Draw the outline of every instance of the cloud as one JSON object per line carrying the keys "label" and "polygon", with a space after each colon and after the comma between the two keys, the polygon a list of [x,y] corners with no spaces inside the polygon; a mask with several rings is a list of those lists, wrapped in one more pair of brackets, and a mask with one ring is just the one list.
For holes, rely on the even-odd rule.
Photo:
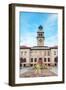
{"label": "cloud", "polygon": [[45,45],[49,46],[53,46],[58,45],[58,38],[57,33],[56,35],[46,38]]}
{"label": "cloud", "polygon": [[57,26],[58,22],[57,24],[58,20],[57,22],[58,18],[57,14],[53,14],[49,15],[49,16],[45,22],[43,22],[43,27],[44,25],[45,31],[46,29],[48,33],[48,29],[49,31],[53,31],[56,30],[54,29],[58,27]]}
{"label": "cloud", "polygon": [[[36,35],[38,34],[36,32],[37,32],[38,25],[41,23],[43,26],[44,27],[44,32],[45,32],[45,45],[51,46],[50,45],[52,46],[52,45],[56,45],[58,41],[57,32],[58,30],[57,30],[57,21],[58,19],[57,18],[58,18],[57,14],[47,14],[47,18],[45,19],[45,17],[42,17],[40,20],[37,19],[37,16],[35,21],[35,18],[32,17],[32,18],[31,18],[27,16],[27,20],[25,19],[25,15],[24,15],[24,18],[21,20],[21,31],[20,31],[20,45],[33,46],[37,45],[37,39],[36,39]],[[34,19],[34,22],[31,21]],[[37,22],[36,20],[38,20]],[[43,15],[43,14],[42,14]],[[24,21],[25,20],[25,21]]]}
{"label": "cloud", "polygon": [[29,32],[24,34],[26,35],[24,36],[19,37],[21,38],[20,43],[20,45],[33,46],[35,46],[37,41],[36,40],[36,34],[34,33]]}
{"label": "cloud", "polygon": [[45,20],[44,26],[51,25],[55,24],[55,20],[56,21],[58,16],[56,15],[58,14],[53,14],[49,15],[49,16],[46,21]]}

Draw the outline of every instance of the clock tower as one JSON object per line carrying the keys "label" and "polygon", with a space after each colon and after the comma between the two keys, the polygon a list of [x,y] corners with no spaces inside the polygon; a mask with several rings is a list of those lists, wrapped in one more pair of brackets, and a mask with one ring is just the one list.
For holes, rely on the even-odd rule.
{"label": "clock tower", "polygon": [[38,27],[37,36],[37,46],[44,46],[44,37],[45,39],[44,34],[43,27],[41,25]]}

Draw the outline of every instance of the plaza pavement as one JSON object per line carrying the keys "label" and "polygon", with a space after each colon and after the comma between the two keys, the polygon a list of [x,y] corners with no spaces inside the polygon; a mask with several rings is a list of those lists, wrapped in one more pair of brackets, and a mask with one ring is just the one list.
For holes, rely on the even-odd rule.
{"label": "plaza pavement", "polygon": [[21,78],[24,77],[42,77],[53,76],[57,76],[57,73],[56,73],[52,71],[54,69],[41,69],[40,72],[38,72],[33,68],[24,68],[26,69],[22,69],[20,72],[20,76]]}

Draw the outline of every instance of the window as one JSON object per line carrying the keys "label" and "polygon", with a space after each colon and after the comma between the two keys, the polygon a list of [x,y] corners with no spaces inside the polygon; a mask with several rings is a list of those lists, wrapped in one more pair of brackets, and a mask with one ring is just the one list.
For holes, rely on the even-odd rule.
{"label": "window", "polygon": [[38,35],[40,36],[40,32]]}
{"label": "window", "polygon": [[22,65],[20,62],[20,67],[21,69]]}
{"label": "window", "polygon": [[39,58],[39,60],[42,60],[42,58]]}
{"label": "window", "polygon": [[45,49],[44,54],[46,57],[46,51]]}
{"label": "window", "polygon": [[55,65],[56,66],[57,66],[56,62]]}
{"label": "window", "polygon": [[26,58],[24,58],[24,62],[26,62]]}
{"label": "window", "polygon": [[21,55],[23,55],[23,51],[21,51]]}
{"label": "window", "polygon": [[26,58],[20,58],[20,63],[26,62]]}
{"label": "window", "polygon": [[37,58],[35,58],[35,62],[37,62]]}
{"label": "window", "polygon": [[50,51],[48,51],[48,56],[50,56]]}
{"label": "window", "polygon": [[26,67],[26,64],[24,64],[24,67]]}
{"label": "window", "polygon": [[48,58],[48,62],[50,62],[50,58]]}
{"label": "window", "polygon": [[42,33],[39,35],[42,36]]}
{"label": "window", "polygon": [[20,63],[24,62],[22,57],[21,59],[20,57]]}
{"label": "window", "polygon": [[54,62],[58,62],[58,58],[57,56],[54,60]]}
{"label": "window", "polygon": [[33,66],[33,64],[30,64],[30,66]]}
{"label": "window", "polygon": [[54,51],[54,55],[56,55],[56,51]]}
{"label": "window", "polygon": [[50,64],[47,65],[50,66]]}
{"label": "window", "polygon": [[46,62],[46,58],[44,58],[44,62]]}
{"label": "window", "polygon": [[42,33],[39,33],[39,36],[42,36]]}
{"label": "window", "polygon": [[26,55],[27,51],[26,52],[25,50],[24,55]]}
{"label": "window", "polygon": [[31,62],[33,62],[33,58],[31,58]]}

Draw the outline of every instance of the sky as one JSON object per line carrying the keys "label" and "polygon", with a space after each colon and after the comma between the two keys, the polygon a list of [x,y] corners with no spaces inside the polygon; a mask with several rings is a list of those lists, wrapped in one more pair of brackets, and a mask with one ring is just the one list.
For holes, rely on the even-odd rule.
{"label": "sky", "polygon": [[37,35],[38,28],[41,24],[43,27],[44,35],[45,39],[44,42],[45,44],[43,45],[48,46],[53,46],[58,45],[58,17],[57,13],[47,13],[43,12],[45,13],[35,12],[20,12],[19,15],[19,30],[20,42],[20,46],[23,45],[32,47],[33,46],[37,46],[37,37],[36,39]]}

